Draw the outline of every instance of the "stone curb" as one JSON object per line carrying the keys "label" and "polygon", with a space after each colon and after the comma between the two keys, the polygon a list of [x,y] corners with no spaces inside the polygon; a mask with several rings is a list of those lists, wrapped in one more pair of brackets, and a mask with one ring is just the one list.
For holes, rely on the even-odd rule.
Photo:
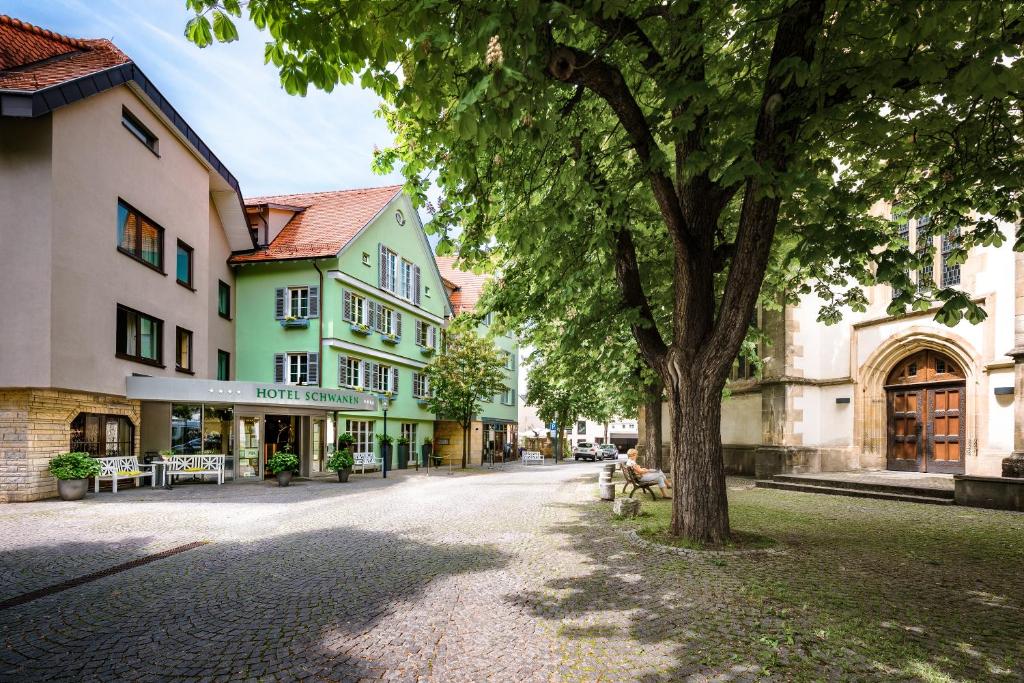
{"label": "stone curb", "polygon": [[724,550],[699,550],[670,546],[643,539],[635,529],[629,529],[625,533],[628,540],[635,545],[660,554],[673,555],[694,559],[728,557],[739,557],[753,555],[786,555],[787,551],[775,548]]}

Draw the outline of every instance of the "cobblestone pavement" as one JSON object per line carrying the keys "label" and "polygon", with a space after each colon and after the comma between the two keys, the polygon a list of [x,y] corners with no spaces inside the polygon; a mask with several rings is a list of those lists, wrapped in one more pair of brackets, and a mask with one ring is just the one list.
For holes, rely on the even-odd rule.
{"label": "cobblestone pavement", "polygon": [[[399,473],[385,481],[368,476],[344,485],[328,481],[300,482],[283,489],[270,484],[204,485],[92,495],[84,503],[45,502],[0,506],[0,601],[186,543],[207,539],[210,544],[0,611],[0,680],[144,681],[149,680],[639,681],[848,680],[942,680],[948,663],[931,648],[883,650],[872,660],[869,646],[837,628],[832,635],[814,630],[865,596],[874,622],[918,643],[935,639],[952,659],[976,659],[977,680],[1022,680],[1021,548],[992,549],[999,568],[954,567],[931,590],[930,606],[962,590],[949,576],[984,569],[954,608],[963,611],[943,629],[928,619],[916,622],[887,605],[894,599],[883,580],[844,589],[845,580],[861,581],[854,546],[830,550],[828,539],[810,542],[802,530],[782,539],[786,554],[765,559],[693,560],[651,554],[625,541],[623,529],[609,521],[607,504],[594,501],[598,466],[583,463],[442,475]],[[748,489],[733,482],[739,496],[754,496],[785,521],[788,507],[821,500],[827,520],[865,510],[884,516],[927,507]],[[823,582],[835,602],[824,605],[782,595],[778,578],[808,567],[807,559],[832,578]],[[958,511],[965,518],[1024,525],[1001,513]],[[1016,592],[998,590],[994,583],[1016,575]],[[820,576],[798,578],[813,598]],[[812,604],[816,621],[788,605]],[[799,657],[806,666],[787,670],[787,658]]]}

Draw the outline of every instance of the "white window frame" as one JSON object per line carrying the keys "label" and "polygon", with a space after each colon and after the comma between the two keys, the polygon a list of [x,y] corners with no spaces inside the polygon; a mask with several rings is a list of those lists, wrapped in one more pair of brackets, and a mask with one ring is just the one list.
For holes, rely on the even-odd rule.
{"label": "white window frame", "polygon": [[397,281],[399,272],[399,258],[398,253],[386,247],[384,247],[386,275],[385,282],[388,286],[384,289],[393,293],[397,293],[398,285]]}
{"label": "white window frame", "polygon": [[376,377],[376,391],[383,393],[393,391],[391,386],[392,382],[392,376],[393,366],[382,364],[377,364],[375,369]]}
{"label": "white window frame", "polygon": [[286,368],[285,383],[289,385],[295,385],[306,384],[308,381],[309,360],[308,353],[288,353],[286,356]]}
{"label": "white window frame", "polygon": [[353,436],[354,440],[352,446],[352,451],[353,455],[358,455],[374,457],[375,449],[374,435],[375,421],[371,420],[356,420],[348,419],[346,422],[346,431]]}
{"label": "white window frame", "polygon": [[425,399],[430,397],[429,377],[424,373],[414,373],[413,384],[413,397],[419,399]]}
{"label": "white window frame", "polygon": [[413,276],[414,264],[403,258],[398,262],[399,276],[398,290],[397,295],[401,298],[407,301],[412,301]]}
{"label": "white window frame", "polygon": [[401,423],[400,435],[407,439],[410,451],[410,460],[417,460],[416,455],[417,432],[418,432],[416,423]]}
{"label": "white window frame", "polygon": [[383,334],[391,335],[395,334],[395,309],[387,306],[381,306],[380,310],[381,320],[380,328]]}
{"label": "white window frame", "polygon": [[353,292],[350,292],[350,311],[352,318],[352,322],[362,325],[367,325],[367,302],[366,298]]}
{"label": "white window frame", "polygon": [[[289,287],[286,289],[285,308],[285,316],[300,319],[309,317],[309,286],[299,286],[297,287]],[[293,297],[298,299],[298,313],[293,308]],[[302,310],[303,304],[305,311]]]}
{"label": "white window frame", "polygon": [[344,378],[345,380],[344,385],[350,388],[363,387],[362,366],[363,361],[358,358],[350,356],[344,357],[345,371]]}

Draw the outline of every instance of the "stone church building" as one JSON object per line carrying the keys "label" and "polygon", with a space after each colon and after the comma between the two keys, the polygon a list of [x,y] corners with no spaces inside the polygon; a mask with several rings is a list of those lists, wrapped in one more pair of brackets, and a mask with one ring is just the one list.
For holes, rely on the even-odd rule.
{"label": "stone church building", "polygon": [[[780,312],[761,311],[759,324],[772,342],[760,348],[764,364],[760,377],[744,363],[738,363],[723,406],[722,435],[727,471],[766,477],[777,474],[871,469],[1000,476],[1003,459],[1020,450],[1024,381],[1024,255],[1013,253],[1015,226],[1005,225],[1003,246],[974,248],[963,266],[948,263],[944,239],[936,235],[933,267],[919,271],[915,278],[933,278],[938,286],[962,288],[988,315],[976,326],[965,320],[951,328],[934,321],[935,309],[892,316],[886,312],[893,296],[890,285],[868,287],[869,308],[863,313],[848,312],[839,324],[828,326],[816,321],[821,302],[811,295]],[[909,219],[900,228],[911,245],[920,244],[918,233],[928,219]]]}

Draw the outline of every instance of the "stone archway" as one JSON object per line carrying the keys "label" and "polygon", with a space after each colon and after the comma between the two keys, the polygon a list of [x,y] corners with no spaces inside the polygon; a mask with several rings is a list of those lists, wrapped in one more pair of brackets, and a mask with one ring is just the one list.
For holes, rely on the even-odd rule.
{"label": "stone archway", "polygon": [[888,414],[885,381],[899,362],[917,352],[931,350],[949,357],[962,369],[964,376],[964,400],[963,411],[965,448],[968,459],[977,453],[979,433],[979,412],[985,408],[981,398],[980,357],[970,343],[952,332],[938,333],[934,328],[915,326],[889,338],[871,353],[855,372],[856,388],[854,445],[860,455],[860,468],[885,469],[888,437]]}

